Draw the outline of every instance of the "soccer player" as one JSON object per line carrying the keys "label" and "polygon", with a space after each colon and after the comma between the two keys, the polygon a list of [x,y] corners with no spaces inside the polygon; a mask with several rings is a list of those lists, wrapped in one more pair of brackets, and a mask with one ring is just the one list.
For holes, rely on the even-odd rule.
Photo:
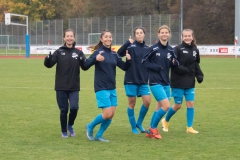
{"label": "soccer player", "polygon": [[[60,119],[62,135],[63,139],[68,137],[67,130],[70,132],[71,137],[77,136],[76,135],[72,127],[76,118],[79,107],[79,102],[80,80],[80,65],[83,70],[87,70],[89,68],[84,67],[85,56],[83,52],[75,48],[75,32],[71,29],[67,29],[64,33],[63,37],[64,45],[58,49],[52,54],[51,53],[46,57],[44,61],[44,65],[48,68],[52,68],[56,63],[57,65],[56,70],[55,83],[56,97],[59,109],[60,109]],[[70,112],[68,117],[68,115],[69,105],[70,107]]]}
{"label": "soccer player", "polygon": [[159,40],[158,43],[157,43],[150,47],[144,56],[142,62],[149,70],[149,83],[151,91],[153,95],[157,102],[155,111],[153,113],[149,129],[146,134],[146,137],[160,139],[162,138],[157,128],[158,125],[161,119],[165,114],[168,110],[170,106],[170,101],[169,103],[170,96],[169,73],[170,68],[178,65],[178,63],[175,59],[175,55],[172,47],[168,45],[168,41],[170,37],[171,32],[168,26],[164,25],[159,27],[158,32],[158,36]]}
{"label": "soccer player", "polygon": [[168,127],[170,119],[177,111],[181,108],[182,104],[183,97],[185,97],[187,108],[186,117],[187,115],[187,133],[198,134],[196,133],[200,133],[192,128],[193,124],[194,116],[194,107],[195,91],[194,86],[195,88],[195,76],[196,78],[198,83],[202,83],[204,75],[201,70],[199,65],[200,61],[199,50],[198,50],[196,45],[196,41],[194,37],[193,30],[189,29],[184,29],[182,33],[182,43],[175,47],[175,51],[177,58],[179,62],[179,66],[173,69],[172,68],[171,77],[171,85],[172,91],[171,96],[174,97],[174,102],[175,104],[169,109],[165,119],[162,119],[162,128],[164,132],[168,132]]}
{"label": "soccer player", "polygon": [[[143,65],[142,66],[141,60],[148,47],[149,46],[146,46],[144,41],[145,33],[145,29],[142,27],[136,27],[134,30],[135,41],[130,37],[128,41],[118,50],[118,54],[121,56],[125,56],[127,51],[130,54],[132,62],[130,67],[125,73],[124,84],[126,95],[128,98],[128,102],[127,113],[131,127],[131,129],[133,134],[139,134],[138,128],[142,133],[145,133],[145,130],[142,125],[144,118],[147,113],[151,99],[150,97],[150,93],[148,85],[148,72],[147,68]],[[134,109],[136,102],[136,97],[142,97],[142,101],[143,103],[141,106],[137,122],[136,122],[135,118]]]}
{"label": "soccer player", "polygon": [[[109,140],[103,138],[103,134],[110,124],[115,113],[116,108],[117,104],[116,81],[115,79],[116,75],[116,65],[120,68],[125,71],[130,67],[131,63],[131,59],[130,55],[126,52],[126,62],[122,61],[122,58],[116,53],[111,50],[112,41],[113,39],[112,35],[110,31],[105,30],[101,33],[99,42],[94,48],[94,52],[87,60],[85,65],[90,66],[95,65],[94,88],[96,96],[98,108],[102,108],[102,114],[97,115],[94,120],[90,123],[86,125],[86,133],[89,140],[93,140],[105,142],[109,142]],[[94,139],[93,137],[93,131],[96,125],[101,124],[99,129]]]}

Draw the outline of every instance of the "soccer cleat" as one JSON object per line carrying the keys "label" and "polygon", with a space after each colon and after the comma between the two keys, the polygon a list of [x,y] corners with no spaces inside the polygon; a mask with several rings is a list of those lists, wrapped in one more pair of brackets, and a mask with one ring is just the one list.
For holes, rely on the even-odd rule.
{"label": "soccer cleat", "polygon": [[142,133],[146,133],[146,131],[143,127],[142,125],[136,124],[136,126]]}
{"label": "soccer cleat", "polygon": [[62,132],[62,138],[68,138],[68,136],[67,132]]}
{"label": "soccer cleat", "polygon": [[187,131],[187,133],[198,134],[199,132],[195,130],[191,127],[187,127],[186,133]]}
{"label": "soccer cleat", "polygon": [[147,132],[146,130],[146,137],[150,138],[155,139],[155,138],[151,132],[150,131],[149,129]]}
{"label": "soccer cleat", "polygon": [[72,126],[67,125],[67,129],[70,133],[71,138],[72,137],[75,137],[76,135],[72,127]]}
{"label": "soccer cleat", "polygon": [[94,140],[97,141],[105,142],[109,142],[109,140],[104,139],[106,138],[100,137],[95,137]]}
{"label": "soccer cleat", "polygon": [[164,132],[168,132],[168,128],[169,122],[166,121],[164,117],[161,121],[162,125],[162,129]]}
{"label": "soccer cleat", "polygon": [[150,128],[150,132],[152,133],[153,137],[155,137],[157,139],[162,139],[161,134],[160,136],[159,132],[157,128],[154,129]]}
{"label": "soccer cleat", "polygon": [[86,126],[86,133],[87,137],[91,142],[93,139],[93,132],[88,126],[87,124]]}
{"label": "soccer cleat", "polygon": [[135,134],[140,134],[138,130],[136,129],[138,128],[132,128],[132,133]]}

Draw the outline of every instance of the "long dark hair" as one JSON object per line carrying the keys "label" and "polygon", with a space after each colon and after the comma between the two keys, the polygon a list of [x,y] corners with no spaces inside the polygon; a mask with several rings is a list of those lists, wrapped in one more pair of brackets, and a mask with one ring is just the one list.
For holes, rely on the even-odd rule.
{"label": "long dark hair", "polygon": [[183,37],[183,32],[186,31],[191,31],[193,38],[192,42],[193,46],[197,47],[196,38],[195,40],[194,31],[191,29],[185,29],[182,31],[182,35]]}
{"label": "long dark hair", "polygon": [[136,27],[134,30],[134,37],[136,33],[136,31],[137,29],[141,29],[145,35],[145,28],[141,27]]}
{"label": "long dark hair", "polygon": [[[99,40],[98,44],[94,46],[89,47],[92,48],[94,50],[96,50],[102,46],[104,44],[100,41],[102,40]],[[108,30],[103,30],[101,33],[100,37],[101,39],[106,32],[112,33]]]}

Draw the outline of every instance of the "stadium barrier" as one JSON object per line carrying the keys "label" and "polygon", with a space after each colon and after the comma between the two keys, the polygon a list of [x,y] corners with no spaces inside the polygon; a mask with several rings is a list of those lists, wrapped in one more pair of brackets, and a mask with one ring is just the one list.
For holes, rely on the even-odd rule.
{"label": "stadium barrier", "polygon": [[[201,56],[202,55],[240,55],[240,46],[228,45],[199,45],[198,48]],[[49,54],[50,51],[53,52],[61,46],[55,46],[51,45],[49,46],[31,46],[30,48],[30,52],[32,55],[37,54]],[[84,54],[91,54],[92,52],[92,50],[88,47],[90,46],[82,45],[84,46],[79,45],[75,47],[79,49],[80,50],[82,50]],[[118,49],[122,46],[117,45],[113,45],[115,46],[112,46],[112,50],[116,52],[118,51]]]}
{"label": "stadium barrier", "polygon": [[[42,54],[49,54],[49,52],[53,52],[52,53],[61,46],[32,46],[31,45],[30,50],[31,55]],[[93,50],[88,46],[81,46],[77,45],[76,48],[82,51],[83,51],[84,54],[92,54]],[[117,52],[118,50],[121,46],[113,46],[111,47],[113,51]]]}

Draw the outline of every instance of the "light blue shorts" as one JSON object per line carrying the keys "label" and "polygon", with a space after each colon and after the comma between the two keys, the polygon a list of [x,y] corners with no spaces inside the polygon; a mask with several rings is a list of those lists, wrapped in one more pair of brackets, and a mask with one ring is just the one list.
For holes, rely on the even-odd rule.
{"label": "light blue shorts", "polygon": [[126,96],[131,97],[140,97],[144,95],[150,95],[150,91],[148,85],[148,84],[139,85],[131,84],[125,84],[124,86],[125,88]]}
{"label": "light blue shorts", "polygon": [[98,108],[107,108],[112,106],[116,106],[118,105],[117,102],[117,94],[116,89],[112,89],[114,90],[101,90],[96,92],[96,96]]}
{"label": "light blue shorts", "polygon": [[182,104],[183,98],[183,96],[185,96],[185,100],[188,101],[194,101],[195,97],[195,89],[193,88],[186,89],[178,88],[172,88],[172,91],[171,96],[174,97],[174,103],[177,104]]}
{"label": "light blue shorts", "polygon": [[163,100],[167,98],[169,101],[170,99],[170,87],[169,85],[165,86],[158,84],[156,85],[154,85],[150,86],[151,91],[153,95],[158,102]]}

